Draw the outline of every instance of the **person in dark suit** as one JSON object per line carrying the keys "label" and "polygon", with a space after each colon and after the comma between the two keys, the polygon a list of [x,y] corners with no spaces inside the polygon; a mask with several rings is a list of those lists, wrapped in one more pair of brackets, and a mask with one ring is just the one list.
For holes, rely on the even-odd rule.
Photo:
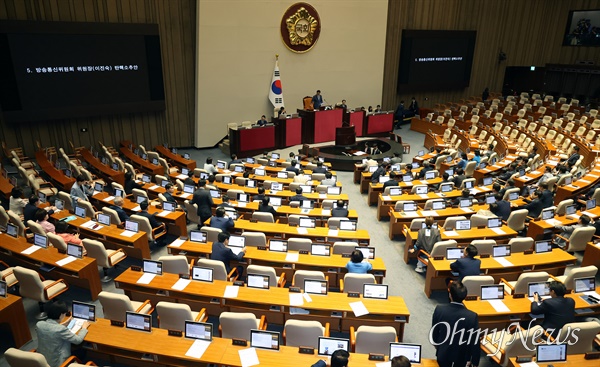
{"label": "person in dark suit", "polygon": [[462,183],[466,178],[464,171],[462,168],[457,168],[455,174],[455,175],[452,180],[453,181],[456,188],[459,188],[462,184]]}
{"label": "person in dark suit", "polygon": [[371,182],[374,183],[375,183],[379,182],[379,177],[385,175],[389,168],[389,164],[384,162],[385,163],[380,164],[376,171],[372,173],[371,178]]}
{"label": "person in dark suit", "polygon": [[430,339],[436,348],[436,356],[439,367],[461,367],[470,366],[474,367],[478,366],[480,357],[479,326],[477,314],[465,308],[463,301],[467,295],[467,288],[459,281],[454,281],[450,286],[449,294],[450,298],[450,304],[443,304],[436,306],[432,319],[432,328],[430,332]]}
{"label": "person in dark suit", "polygon": [[146,200],[139,204],[140,206],[141,212],[140,212],[136,214],[144,217],[148,219],[150,224],[153,229],[159,227],[161,224],[157,220],[154,215],[149,213],[147,210],[149,204]]}
{"label": "person in dark suit", "polygon": [[567,160],[567,165],[570,167],[572,167],[577,161],[580,157],[579,152],[579,146],[575,145],[573,148],[573,152],[569,158]]}
{"label": "person in dark suit", "polygon": [[348,210],[344,208],[345,202],[341,199],[336,202],[336,207],[332,209],[331,214],[332,217],[348,217],[349,212]]}
{"label": "person in dark suit", "polygon": [[319,110],[319,109],[323,103],[323,98],[320,90],[317,90],[315,95],[312,97],[312,101],[313,107],[315,110]]}
{"label": "person in dark suit", "polygon": [[176,202],[175,198],[171,195],[173,195],[175,191],[175,188],[173,184],[170,183],[165,186],[166,193],[163,193],[163,195],[168,202]]}
{"label": "person in dark suit", "polygon": [[541,201],[540,197],[542,193],[542,191],[541,190],[537,190],[532,193],[532,200],[527,204],[519,207],[516,209],[527,209],[528,211],[528,216],[534,218],[538,218],[543,208],[544,208]]}
{"label": "person in dark suit", "polygon": [[534,294],[534,299],[531,305],[531,313],[538,315],[543,314],[544,316],[543,321],[541,325],[552,337],[556,338],[560,330],[565,324],[575,322],[575,301],[571,298],[565,298],[566,288],[564,284],[556,281],[550,283],[550,299],[541,300],[537,293]]}
{"label": "person in dark suit", "polygon": [[199,182],[199,188],[194,192],[191,204],[196,204],[198,208],[197,211],[198,216],[202,219],[199,225],[201,227],[205,221],[211,217],[212,213],[211,208],[213,204],[212,198],[208,190],[205,189],[206,184],[206,180],[202,179]]}
{"label": "person in dark suit", "polygon": [[277,213],[273,206],[269,205],[269,197],[264,197],[259,205],[258,210],[256,211],[261,212],[271,213],[275,219]]}
{"label": "person in dark suit", "polygon": [[423,167],[419,173],[418,178],[420,179],[424,179],[427,172],[432,171],[434,168],[429,161],[424,161],[423,163]]}
{"label": "person in dark suit", "polygon": [[[23,209],[24,220],[25,224],[29,220],[35,221],[35,214],[39,208],[38,206],[40,202],[39,201],[39,197],[32,195],[29,199],[28,203],[26,205]],[[48,215],[53,215],[55,207],[53,206],[51,207],[47,207],[43,208],[48,212]]]}
{"label": "person in dark suit", "polygon": [[253,201],[261,201],[266,197],[265,192],[265,188],[261,186],[257,190],[258,194],[253,197]]}
{"label": "person in dark suit", "polygon": [[119,219],[122,223],[129,219],[129,216],[122,208],[124,201],[125,200],[121,197],[117,196],[114,200],[114,205],[112,205],[108,208],[115,210],[117,212]]}
{"label": "person in dark suit", "polygon": [[496,202],[492,204],[490,204],[489,209],[492,213],[506,221],[510,215],[511,211],[510,203],[508,201],[502,200],[502,195],[500,194],[496,194],[495,196]]}
{"label": "person in dark suit", "polygon": [[266,126],[264,125],[268,124],[268,120],[267,120],[265,115],[262,115],[260,119],[258,120],[256,124],[259,126]]}
{"label": "person in dark suit", "polygon": [[301,193],[303,193],[302,188],[297,188],[296,191],[296,195],[292,196],[289,200],[290,202],[295,201],[309,200]]}
{"label": "person in dark suit", "polygon": [[462,281],[465,276],[480,275],[481,259],[474,259],[478,252],[477,248],[473,245],[469,244],[464,250],[464,257],[456,260],[452,263],[450,265],[452,271],[458,273],[458,280],[462,282]]}
{"label": "person in dark suit", "polygon": [[[245,246],[238,255],[234,254],[232,250],[228,247],[229,239],[229,234],[225,232],[222,232],[218,234],[217,242],[214,242],[212,246],[211,259],[223,262],[226,268],[227,273],[231,272],[230,261],[232,260],[241,261],[246,253],[246,249]],[[239,275],[243,274],[240,271]],[[238,266],[238,272],[240,269]]]}
{"label": "person in dark suit", "polygon": [[546,208],[554,205],[554,193],[548,189],[548,185],[547,183],[543,183],[538,186],[541,188],[542,192],[540,198],[543,208]]}
{"label": "person in dark suit", "polygon": [[243,163],[242,160],[238,159],[237,155],[235,154],[231,154],[231,160],[228,165],[228,166],[231,170],[231,165],[234,164],[241,164]]}
{"label": "person in dark suit", "polygon": [[293,172],[297,175],[299,174],[299,170],[300,169],[296,168],[297,162],[295,159],[291,161],[291,165],[287,167],[286,168],[285,170],[289,172]]}
{"label": "person in dark suit", "polygon": [[141,184],[136,183],[131,172],[127,172],[124,177],[125,177],[124,189],[126,194],[129,195],[131,194],[133,189],[140,189],[144,186]]}
{"label": "person in dark suit", "polygon": [[323,165],[323,162],[320,162],[320,161],[316,163],[317,167],[311,172],[316,173],[323,173],[323,174],[327,172],[327,168]]}
{"label": "person in dark suit", "polygon": [[399,176],[394,172],[390,172],[389,177],[391,178],[383,184],[383,189],[385,192],[385,188],[390,187],[399,186],[398,179],[399,181],[400,176]]}
{"label": "person in dark suit", "polygon": [[506,183],[505,187],[500,190],[500,194],[503,198],[507,190],[514,189],[515,187],[515,183],[513,179],[511,178],[506,181]]}
{"label": "person in dark suit", "polygon": [[235,207],[229,203],[229,197],[226,193],[225,195],[223,195],[221,199],[222,201],[222,203],[217,206],[217,208],[221,207],[222,208],[234,208],[235,210]]}
{"label": "person in dark suit", "polygon": [[[331,354],[331,358],[330,367],[348,367],[348,361],[350,356],[347,351],[342,349],[337,349]],[[327,362],[323,360],[319,360],[314,364],[310,367],[327,367]]]}
{"label": "person in dark suit", "polygon": [[215,216],[212,216],[210,220],[210,227],[214,228],[218,228],[225,232],[229,232],[229,229],[234,227],[234,223],[232,218],[225,218],[225,210],[222,206],[216,209]]}
{"label": "person in dark suit", "polygon": [[409,109],[413,116],[418,116],[419,114],[419,108],[418,103],[415,98],[416,97],[412,97],[411,104],[410,102]]}

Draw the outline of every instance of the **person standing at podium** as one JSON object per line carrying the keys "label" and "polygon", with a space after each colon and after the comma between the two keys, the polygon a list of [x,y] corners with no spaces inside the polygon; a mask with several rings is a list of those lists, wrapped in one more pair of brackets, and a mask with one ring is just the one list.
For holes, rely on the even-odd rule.
{"label": "person standing at podium", "polygon": [[319,110],[319,109],[323,103],[323,98],[320,90],[317,90],[315,95],[312,98],[312,102],[314,110]]}

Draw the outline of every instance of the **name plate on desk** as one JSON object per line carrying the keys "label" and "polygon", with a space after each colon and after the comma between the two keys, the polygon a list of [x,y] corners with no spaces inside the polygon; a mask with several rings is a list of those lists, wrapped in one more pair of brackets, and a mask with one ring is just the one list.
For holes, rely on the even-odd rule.
{"label": "name plate on desk", "polygon": [[243,339],[233,338],[232,341],[232,345],[241,346],[246,346],[248,345],[247,340]]}
{"label": "name plate on desk", "polygon": [[234,284],[232,285],[239,286],[243,287],[244,285],[244,281],[237,281],[237,280],[232,283]]}
{"label": "name plate on desk", "polygon": [[360,298],[360,293],[358,292],[348,292],[348,297],[359,298]]}
{"label": "name plate on desk", "polygon": [[315,348],[313,347],[300,346],[299,349],[299,353],[302,354],[308,354],[313,355],[314,353]]}
{"label": "name plate on desk", "polygon": [[260,250],[265,251],[267,250],[266,246],[257,246],[257,249]]}
{"label": "name plate on desk", "polygon": [[369,357],[368,358],[369,360],[378,361],[384,361],[385,358],[383,354],[375,353],[369,353]]}
{"label": "name plate on desk", "polygon": [[589,360],[596,359],[600,359],[600,352],[588,352],[584,354],[584,359]]}
{"label": "name plate on desk", "polygon": [[298,293],[300,293],[301,292],[300,287],[289,287],[289,292]]}
{"label": "name plate on desk", "polygon": [[525,294],[521,293],[517,293],[513,295],[514,300],[515,299],[524,298],[525,296]]}
{"label": "name plate on desk", "polygon": [[138,272],[142,271],[142,268],[139,266],[133,265],[130,267],[132,271],[134,271]]}
{"label": "name plate on desk", "polygon": [[111,327],[112,326],[122,327],[124,326],[124,322],[122,321],[114,320],[110,320]]}
{"label": "name plate on desk", "polygon": [[174,330],[170,329],[169,328],[168,333],[169,336],[182,337],[183,335],[182,331],[178,330]]}

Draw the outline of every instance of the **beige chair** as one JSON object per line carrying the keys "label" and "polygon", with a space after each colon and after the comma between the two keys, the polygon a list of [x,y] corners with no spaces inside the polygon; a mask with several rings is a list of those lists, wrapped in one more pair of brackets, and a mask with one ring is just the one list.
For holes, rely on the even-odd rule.
{"label": "beige chair", "polygon": [[145,198],[149,203],[150,201],[150,200],[146,191],[139,189],[134,189],[136,188],[132,189],[132,194],[136,200],[137,203],[137,197],[141,196]]}
{"label": "beige chair", "polygon": [[460,220],[466,220],[468,219],[464,216],[451,216],[453,217],[448,217],[444,222],[443,226],[441,227],[444,228],[446,230],[454,230],[456,225],[456,222]]}
{"label": "beige chair", "polygon": [[38,223],[34,221],[28,219],[27,224],[32,233],[36,233],[41,235],[46,236],[46,233],[42,226]]}
{"label": "beige chair", "polygon": [[[292,286],[301,288],[299,289],[304,289],[304,282],[306,279],[313,280],[327,280],[327,278],[322,271],[300,270],[296,270],[292,279]],[[289,247],[289,241],[288,244]]]}
{"label": "beige chair", "polygon": [[252,220],[255,220],[259,222],[270,223],[275,223],[275,221],[272,213],[262,212],[253,212],[252,215]]}
{"label": "beige chair", "polygon": [[64,191],[59,191],[58,194],[58,198],[64,201],[64,210],[66,210],[72,213],[74,212],[74,209],[72,204],[72,200],[69,194],[70,193],[62,192]]}
{"label": "beige chair", "polygon": [[262,232],[245,232],[241,234],[243,235],[241,236],[245,238],[245,244],[246,246],[255,247],[265,247],[267,243],[266,235]]}
{"label": "beige chair", "polygon": [[162,262],[162,268],[163,272],[177,274],[190,274],[190,270],[193,265],[193,260],[192,264],[188,263],[187,257],[183,255],[162,255],[157,260]]}
{"label": "beige chair", "polygon": [[496,244],[496,240],[473,240],[470,245],[474,245],[477,249],[479,254],[487,254],[491,255],[493,252],[493,248]]}
{"label": "beige chair", "polygon": [[481,286],[488,285],[492,285],[496,282],[492,276],[478,275],[480,276],[465,276],[462,282],[468,291],[468,295],[475,295],[481,298]]}
{"label": "beige chair", "polygon": [[39,274],[36,271],[18,266],[16,266],[13,270],[15,277],[19,284],[19,290],[21,297],[28,298],[38,301],[40,312],[36,317],[39,321],[48,317],[43,310],[43,304],[57,297],[68,290],[68,285],[62,278],[55,281],[51,280],[46,280]]}
{"label": "beige chair", "polygon": [[417,231],[422,228],[423,223],[425,223],[425,219],[423,218],[416,218],[411,221],[410,228],[409,226],[410,231]]}
{"label": "beige chair", "polygon": [[507,281],[502,277],[499,284],[503,284],[504,286],[505,293],[510,295],[519,294],[528,294],[528,284],[532,282],[544,282],[548,280],[549,276],[547,272],[543,271],[537,272],[526,272],[521,274],[516,281]]}
{"label": "beige chair", "polygon": [[122,224],[118,214],[114,209],[110,208],[105,206],[105,207],[102,208],[102,212],[110,216],[111,224],[117,225],[121,225]]}
{"label": "beige chair", "polygon": [[105,320],[106,319],[120,321],[124,322],[127,311],[145,314],[151,314],[154,309],[149,300],[143,302],[131,301],[128,296],[112,292],[103,291],[98,294],[100,303],[102,307]]}
{"label": "beige chair", "polygon": [[8,288],[12,287],[18,283],[18,282],[14,274],[14,267],[11,267],[3,261],[0,260],[0,273],[0,279],[6,282]]}
{"label": "beige chair", "polygon": [[414,194],[421,190],[425,189],[425,191],[428,191],[428,185],[414,185],[411,190],[411,193]]}
{"label": "beige chair", "polygon": [[250,330],[254,329],[265,330],[267,329],[267,323],[264,315],[259,319],[252,313],[230,312],[222,312],[219,317],[219,329],[220,337],[230,339],[239,339],[250,340]]}
{"label": "beige chair", "polygon": [[218,242],[218,235],[223,231],[220,229],[207,226],[203,226],[201,230],[207,233],[207,241],[212,242]]}
{"label": "beige chair", "polygon": [[49,244],[56,248],[60,253],[66,253],[67,251],[67,245],[62,237],[53,233],[47,233],[48,241],[49,239]]}
{"label": "beige chair", "polygon": [[[9,348],[4,355],[6,361],[10,367],[50,367],[43,355],[39,353],[31,351],[24,351],[14,348]],[[81,362],[75,357],[70,355],[59,367],[64,367],[71,366],[69,367],[86,366],[97,366],[91,362],[85,365],[78,363],[74,363],[74,361]]]}
{"label": "beige chair", "polygon": [[[476,185],[476,179],[474,178],[468,178],[464,180],[463,180],[459,188],[461,190],[465,188],[466,188],[468,182],[470,182],[472,183],[472,187],[475,187]],[[476,163],[477,162],[473,162],[471,163]],[[468,162],[470,163],[472,162]]]}
{"label": "beige chair", "polygon": [[8,221],[9,223],[10,218],[7,213],[4,207],[0,206],[0,226],[4,228],[8,227],[7,226]]}
{"label": "beige chair", "polygon": [[247,270],[247,274],[265,275],[269,276],[269,283],[270,287],[284,287],[286,283],[286,276],[284,271],[280,276],[277,276],[274,268],[269,266],[252,265],[248,265]]}
{"label": "beige chair", "polygon": [[148,219],[148,218],[138,215],[130,215],[130,220],[135,222],[139,224],[139,230],[145,232],[150,243],[154,243],[155,242],[162,237],[167,234],[166,227],[165,223],[161,223],[160,227],[152,228]]}
{"label": "beige chair", "polygon": [[196,265],[202,267],[211,268],[213,271],[213,280],[231,281],[235,281],[242,274],[238,274],[237,268],[233,267],[229,274],[227,273],[226,268],[223,262],[218,260],[204,259],[202,258],[197,261]]}
{"label": "beige chair", "polygon": [[332,254],[351,254],[354,250],[355,248],[359,246],[357,242],[350,242],[338,241],[333,243],[332,250]]}
{"label": "beige chair", "polygon": [[535,356],[536,352],[535,345],[537,336],[543,333],[542,326],[536,325],[528,330],[523,330],[519,326],[520,330],[513,330],[506,333],[499,333],[498,336],[491,334],[485,335],[485,343],[481,342],[481,349],[492,358],[493,361],[504,367],[508,366],[509,358],[520,356]]}
{"label": "beige chair", "polygon": [[512,238],[508,243],[511,247],[511,253],[524,252],[533,248],[534,242],[533,238],[529,237],[515,237],[517,238]]}
{"label": "beige chair", "polygon": [[348,293],[353,292],[363,294],[363,284],[375,284],[377,283],[373,274],[364,274],[350,273],[346,273],[343,279],[340,279],[340,292],[344,293]]}
{"label": "beige chair", "polygon": [[25,237],[26,229],[26,228],[22,221],[18,215],[9,210],[7,214],[9,217],[9,222],[17,227],[18,231],[18,236],[23,237]]}
{"label": "beige chair", "polygon": [[565,215],[567,206],[571,205],[575,202],[571,199],[567,199],[558,203],[555,210],[555,214],[561,216],[561,215]]}
{"label": "beige chair", "polygon": [[[560,341],[561,344],[568,344],[567,355],[583,354],[594,351],[595,339],[600,332],[600,323],[593,321],[589,321],[585,322],[576,322],[565,324],[561,329],[558,335],[555,339]],[[577,329],[577,333],[573,332]]]}
{"label": "beige chair", "polygon": [[373,326],[361,325],[355,331],[354,326],[350,326],[350,340],[352,352],[366,354],[372,353],[383,354],[389,354],[389,343],[393,342],[397,342],[397,337],[396,330],[391,326]]}
{"label": "beige chair", "polygon": [[52,183],[41,180],[36,179],[36,177],[31,173],[28,177],[28,181],[29,185],[36,194],[42,193],[48,197],[56,195],[58,191],[52,184]]}
{"label": "beige chair", "polygon": [[521,209],[512,211],[507,220],[506,225],[517,232],[522,231],[525,227],[525,222],[527,218],[528,213],[528,209]]}
{"label": "beige chair", "polygon": [[189,305],[182,303],[177,303],[161,301],[156,304],[158,327],[162,329],[185,331],[185,321],[205,322],[207,318],[206,310],[204,308],[197,312],[192,311]]}
{"label": "beige chair", "polygon": [[[457,241],[453,240],[448,240],[444,241],[440,241],[435,243],[430,254],[423,250],[420,250],[418,254],[417,260],[426,265],[428,264],[430,258],[436,257],[440,256],[445,258],[446,254],[446,249],[452,247],[457,247]],[[419,255],[425,255],[425,258],[424,258]]]}
{"label": "beige chair", "polygon": [[560,276],[555,276],[551,275],[549,280],[554,280],[563,283],[568,290],[575,290],[575,279],[582,278],[595,277],[597,273],[598,269],[595,265],[589,265],[591,266],[579,267],[567,267],[564,275]]}
{"label": "beige chair", "polygon": [[81,207],[85,208],[86,212],[86,217],[91,218],[95,218],[96,216],[96,212],[93,207],[91,203],[87,201],[83,201],[83,200],[77,203],[77,205]]}
{"label": "beige chair", "polygon": [[200,223],[201,218],[198,216],[197,211],[197,205],[190,202],[190,200],[185,200],[184,203],[184,207],[187,214],[187,218],[190,222],[195,223]]}
{"label": "beige chair", "polygon": [[297,347],[304,346],[318,348],[318,338],[323,336],[328,337],[329,335],[329,323],[325,323],[325,328],[319,321],[311,320],[300,320],[288,319],[284,325],[283,336],[284,344],[287,346]]}
{"label": "beige chair", "polygon": [[508,197],[509,198],[511,193],[520,193],[520,188],[512,188],[507,190],[506,189],[504,196],[503,195],[503,200],[508,201]]}
{"label": "beige chair", "polygon": [[471,228],[483,227],[487,227],[488,221],[488,219],[493,218],[488,216],[477,214],[473,214],[470,219],[471,223]]}
{"label": "beige chair", "polygon": [[288,251],[306,251],[310,252],[311,250],[312,241],[310,239],[302,238],[289,238],[288,241]]}
{"label": "beige chair", "polygon": [[591,226],[584,227],[580,227],[576,228],[568,239],[559,235],[555,236],[559,238],[566,242],[565,250],[571,252],[581,251],[585,251],[588,242],[592,242],[591,241],[595,233],[595,227]]}
{"label": "beige chair", "polygon": [[98,266],[102,267],[104,276],[101,280],[104,283],[110,282],[112,278],[108,276],[108,269],[113,268],[127,257],[126,253],[121,249],[116,250],[106,249],[103,243],[99,241],[90,239],[83,239],[82,243],[84,247],[88,257],[96,259]]}

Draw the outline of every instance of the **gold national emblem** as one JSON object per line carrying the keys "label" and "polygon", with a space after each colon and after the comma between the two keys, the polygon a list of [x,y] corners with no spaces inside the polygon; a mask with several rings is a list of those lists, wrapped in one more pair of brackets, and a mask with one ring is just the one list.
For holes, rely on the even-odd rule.
{"label": "gold national emblem", "polygon": [[281,29],[282,39],[284,43],[291,51],[301,53],[309,51],[315,44],[319,37],[321,26],[319,16],[315,9],[310,4],[304,3],[296,3],[289,7],[282,18]]}

